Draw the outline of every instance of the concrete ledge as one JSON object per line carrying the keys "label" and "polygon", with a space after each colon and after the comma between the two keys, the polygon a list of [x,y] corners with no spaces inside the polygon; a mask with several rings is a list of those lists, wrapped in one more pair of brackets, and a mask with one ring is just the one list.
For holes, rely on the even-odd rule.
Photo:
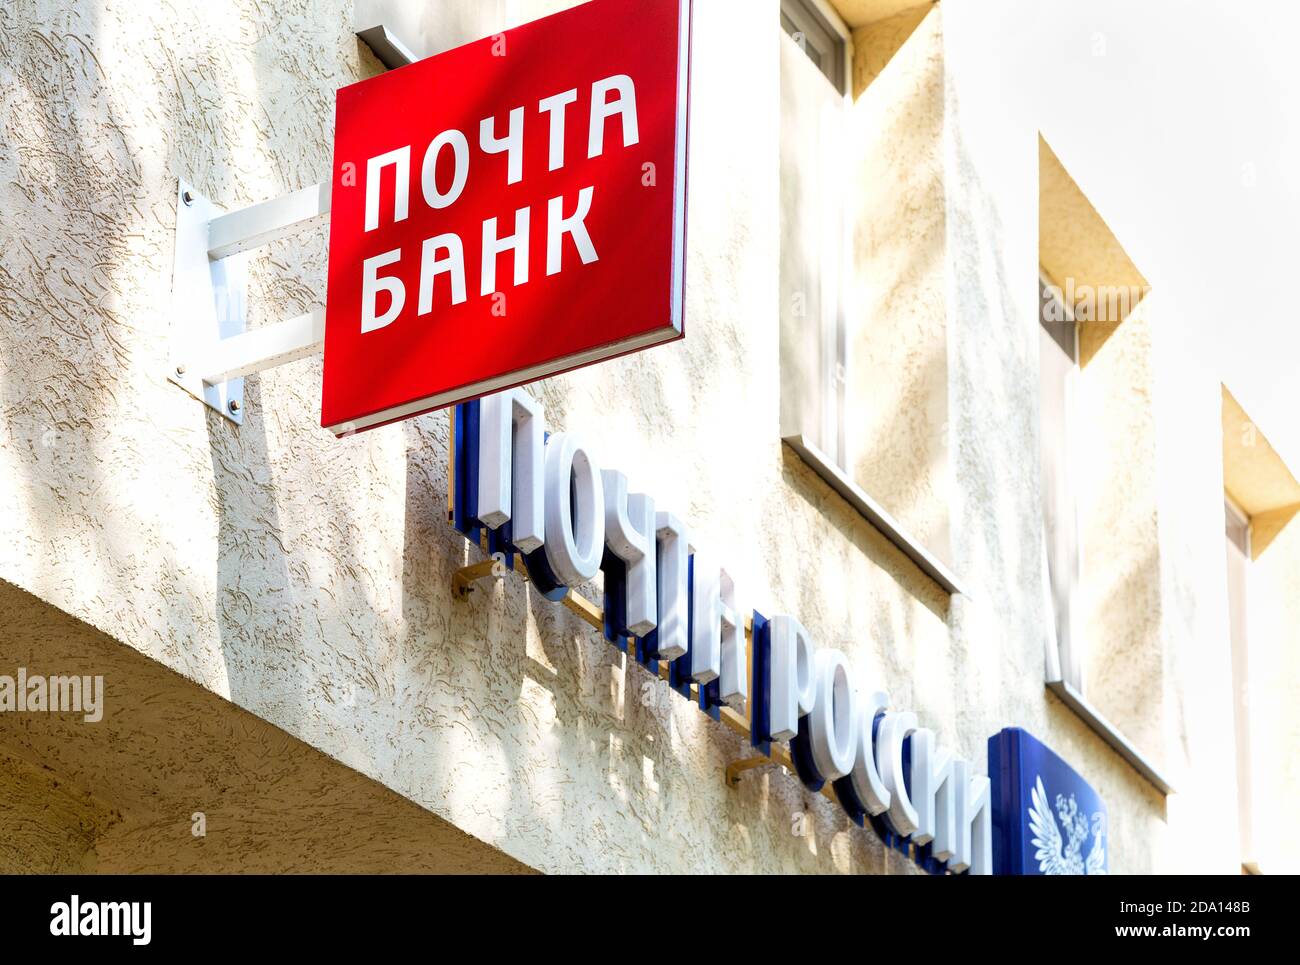
{"label": "concrete ledge", "polygon": [[950,594],[969,595],[956,576],[947,566],[907,532],[882,506],[856,484],[820,450],[803,435],[786,436],[782,441],[791,447],[805,462],[893,544],[907,556],[925,573]]}
{"label": "concrete ledge", "polygon": [[1054,693],[1088,725],[1119,753],[1142,776],[1165,795],[1174,793],[1174,787],[1162,774],[1130,741],[1075,689],[1063,680],[1046,681],[1046,686]]}
{"label": "concrete ledge", "polygon": [[[102,719],[90,723],[79,712],[13,711],[0,712],[0,873],[43,871],[126,874],[229,873],[375,873],[524,874],[535,870],[401,794],[19,587],[0,579],[0,674],[31,673],[102,677]],[[341,691],[337,684],[323,697],[304,691],[304,718],[310,702]],[[450,755],[447,748],[429,747],[415,753]],[[203,832],[195,834],[194,820],[201,813]]]}

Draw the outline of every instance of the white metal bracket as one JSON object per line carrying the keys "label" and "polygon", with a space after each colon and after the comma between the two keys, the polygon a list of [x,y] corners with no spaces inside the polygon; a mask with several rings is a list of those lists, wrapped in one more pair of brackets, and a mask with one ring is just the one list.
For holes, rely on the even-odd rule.
{"label": "white metal bracket", "polygon": [[246,324],[247,264],[252,250],[296,231],[328,221],[331,199],[329,182],[228,213],[182,181],[178,185],[173,284],[173,332],[169,379],[237,425],[243,422],[243,376],[319,353],[323,345],[324,313],[322,309],[249,331]]}
{"label": "white metal bracket", "polygon": [[415,62],[418,58],[387,26],[380,24],[368,28],[356,30],[357,36],[367,44],[387,69],[391,70]]}
{"label": "white metal bracket", "polygon": [[[234,423],[243,424],[243,377],[278,365],[315,355],[323,349],[324,309],[251,330],[247,330],[246,287],[249,252],[293,232],[327,222],[330,210],[332,185],[328,182],[228,213],[181,180],[178,186],[173,282],[173,331],[168,379]],[[379,24],[356,31],[389,69],[414,62],[418,57],[385,25]]]}

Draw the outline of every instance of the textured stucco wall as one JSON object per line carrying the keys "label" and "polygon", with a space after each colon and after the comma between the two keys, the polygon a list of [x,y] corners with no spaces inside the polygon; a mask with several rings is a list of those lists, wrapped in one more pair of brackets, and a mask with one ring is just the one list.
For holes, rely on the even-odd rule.
{"label": "textured stucco wall", "polygon": [[1177,789],[1166,801],[1167,819],[1151,833],[1159,867],[1170,871],[1213,870],[1232,873],[1240,869],[1240,851],[1235,834],[1204,835],[1195,815],[1213,814],[1218,827],[1234,827],[1237,802],[1231,788],[1234,762],[1231,673],[1223,544],[1224,469],[1218,380],[1213,363],[1194,353],[1157,287],[1154,291],[1058,158],[1040,136],[1039,260],[1052,282],[1077,298],[1080,365],[1075,487],[1082,521],[1081,632],[1085,696]]}
{"label": "textured stucco wall", "polygon": [[928,550],[946,561],[951,556],[948,374],[946,292],[946,232],[944,68],[942,18],[937,8],[923,8],[853,31],[855,100],[848,113],[852,158],[849,167],[852,189],[846,198],[852,220],[852,273],[848,290],[848,361],[845,393],[847,465],[851,476]]}
{"label": "textured stucco wall", "polygon": [[[1170,820],[1162,866],[1173,872],[1241,872],[1240,842],[1230,829],[1237,827],[1238,815],[1234,791],[1235,759],[1232,670],[1228,616],[1221,424],[1222,392],[1212,361],[1198,358],[1185,337],[1178,317],[1168,310],[1157,286],[1141,304],[1152,324],[1154,371],[1153,389],[1158,519],[1158,566],[1162,604],[1160,643],[1163,689],[1159,721],[1160,754],[1178,792],[1168,799]],[[1204,833],[1207,814],[1217,830],[1213,835]],[[1127,694],[1141,693],[1130,681]]]}
{"label": "textured stucco wall", "polygon": [[[1111,873],[1133,873],[1170,868],[1165,841],[1171,823],[1166,798],[1140,776],[1066,706],[1043,692],[1044,657],[1050,619],[1043,591],[1041,477],[1039,459],[1037,275],[1039,265],[1038,126],[1042,121],[1006,87],[1006,65],[1027,57],[1020,38],[978,3],[948,2],[938,6],[943,19],[945,88],[945,180],[947,196],[949,394],[952,472],[956,487],[952,519],[954,567],[972,583],[971,594],[953,602],[954,691],[968,695],[957,709],[958,731],[992,733],[1009,721],[1024,726],[1068,760],[1106,799],[1110,819],[1108,851]],[[1185,813],[1181,826],[1195,829],[1196,818]]]}
{"label": "textured stucco wall", "polygon": [[529,869],[504,853],[133,649],[6,582],[0,580],[0,663],[11,676],[19,666],[41,675],[103,677],[99,719],[88,722],[82,712],[0,713],[0,873],[66,871],[109,873],[253,872],[264,873],[527,873]]}
{"label": "textured stucco wall", "polygon": [[93,845],[102,830],[113,825],[116,817],[110,809],[79,788],[70,786],[53,771],[0,749],[0,870],[7,874],[45,874],[86,873],[94,868]]}
{"label": "textured stucco wall", "polygon": [[[1110,329],[1092,352],[1079,380],[1078,491],[1081,528],[1080,626],[1085,644],[1084,693],[1093,704],[1160,765],[1166,760],[1162,729],[1167,699],[1161,628],[1163,597],[1161,593],[1155,440],[1154,355],[1150,302],[1143,300],[1120,326]],[[1094,322],[1079,322],[1080,345],[1094,345]]]}
{"label": "textured stucco wall", "polygon": [[[778,769],[755,771],[727,790],[722,767],[745,751],[738,739],[639,674],[571,614],[510,579],[460,604],[450,597],[450,574],[473,553],[445,524],[447,417],[439,413],[338,441],[318,428],[320,359],[298,362],[247,380],[245,425],[238,430],[167,383],[171,261],[176,176],[228,206],[260,200],[322,180],[329,170],[333,88],[380,69],[350,33],[350,6],[318,0],[152,5],[18,0],[0,12],[0,575],[534,867],[552,871],[910,871],[911,866]],[[798,614],[820,644],[845,649],[864,686],[880,686],[981,767],[987,737],[1019,723],[1053,746],[1098,787],[1110,806],[1112,871],[1158,868],[1165,801],[1044,690],[1036,418],[1036,159],[1033,126],[996,105],[986,60],[1002,41],[971,4],[933,10],[903,52],[916,63],[944,62],[919,106],[908,90],[876,109],[882,124],[929,132],[942,167],[942,261],[947,415],[953,563],[973,592],[951,601],[779,443],[779,35],[776,0],[699,0],[696,18],[686,341],[534,386],[554,427],[581,430],[601,460],[693,524],[699,545],[715,550],[735,576],[746,604]],[[256,320],[273,320],[317,305],[323,289],[324,233],[276,245],[258,264],[252,300]],[[512,23],[558,5],[508,3]],[[791,833],[799,813],[811,816],[806,836]]]}
{"label": "textured stucco wall", "polygon": [[1252,734],[1256,742],[1258,786],[1255,790],[1257,857],[1266,872],[1300,873],[1300,833],[1293,818],[1293,802],[1300,793],[1300,568],[1300,517],[1292,517],[1253,563],[1249,591],[1248,627],[1251,661],[1250,671]]}
{"label": "textured stucco wall", "polygon": [[[237,430],[166,383],[174,179],[182,174],[223,204],[248,203],[321,180],[328,170],[332,89],[379,68],[350,34],[348,7],[327,3],[79,7],[27,2],[1,12],[4,241],[0,264],[4,511],[0,574],[536,867],[551,870],[855,869],[906,868],[834,809],[778,774],[752,775],[738,792],[724,788],[722,766],[741,752],[739,741],[660,689],[626,691],[619,660],[576,619],[511,582],[465,605],[451,602],[450,576],[469,551],[444,523],[447,421],[439,414],[337,442],[318,428],[320,360],[295,363],[247,382],[245,427]],[[799,611],[825,644],[896,632],[910,644],[858,662],[864,673],[906,675],[919,624],[943,640],[942,603],[899,556],[783,451],[776,435],[776,4],[736,18],[734,4],[701,3],[696,40],[708,52],[695,71],[689,338],[685,343],[540,386],[552,424],[585,430],[600,456],[693,521],[703,544],[716,546],[756,603]],[[252,294],[257,320],[309,309],[322,288],[323,234],[272,247]],[[808,837],[791,835],[793,812],[813,813]],[[845,619],[860,592],[881,602]]]}
{"label": "textured stucco wall", "polygon": [[1300,867],[1300,835],[1291,819],[1289,804],[1300,792],[1300,507],[1300,483],[1227,387],[1222,392],[1222,450],[1225,489],[1249,519],[1251,561],[1245,583],[1245,673],[1232,681],[1248,695],[1237,712],[1249,731],[1251,783],[1244,804],[1247,808],[1253,846],[1246,857],[1266,872],[1296,872]]}

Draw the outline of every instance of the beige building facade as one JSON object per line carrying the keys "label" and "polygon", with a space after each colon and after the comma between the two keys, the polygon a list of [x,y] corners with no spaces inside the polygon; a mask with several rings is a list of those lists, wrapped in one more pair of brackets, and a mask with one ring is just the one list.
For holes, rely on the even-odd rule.
{"label": "beige building facade", "polygon": [[[247,378],[238,427],[169,382],[173,343],[183,329],[171,284],[178,179],[230,210],[329,180],[335,89],[387,69],[359,32],[380,25],[422,57],[574,5],[562,0],[440,0],[415,9],[368,0],[149,4],[17,0],[0,13],[0,673],[103,676],[102,721],[70,713],[0,712],[0,871],[342,871],[919,873],[918,866],[775,762],[728,778],[727,765],[753,756],[746,740],[644,674],[574,611],[543,599],[517,572],[455,592],[454,575],[484,556],[447,523],[451,430],[444,411],[338,439],[321,428],[319,354]],[[1283,810],[1299,786],[1300,483],[1268,440],[1269,413],[1244,411],[1210,360],[1190,354],[1162,300],[1051,144],[1053,120],[1000,109],[995,32],[973,2],[886,0],[697,0],[694,6],[685,340],[528,386],[554,428],[580,432],[600,459],[682,517],[727,566],[747,607],[797,615],[813,636],[984,774],[989,737],[1022,726],[1062,756],[1106,800],[1110,873],[1270,871],[1296,867],[1300,838]],[[315,226],[271,245],[251,261],[250,325],[269,324],[322,306],[327,233]]]}

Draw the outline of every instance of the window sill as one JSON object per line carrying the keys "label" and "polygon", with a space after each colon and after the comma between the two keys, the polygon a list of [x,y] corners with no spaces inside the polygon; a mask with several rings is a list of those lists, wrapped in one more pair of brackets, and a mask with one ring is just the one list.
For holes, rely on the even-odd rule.
{"label": "window sill", "polygon": [[1100,736],[1144,778],[1165,795],[1174,794],[1174,788],[1162,774],[1133,744],[1071,685],[1063,680],[1047,681],[1046,686],[1054,693],[1092,729]]}
{"label": "window sill", "polygon": [[949,594],[969,595],[948,567],[914,538],[878,503],[856,484],[822,452],[802,435],[792,435],[782,439],[812,469],[874,527]]}

